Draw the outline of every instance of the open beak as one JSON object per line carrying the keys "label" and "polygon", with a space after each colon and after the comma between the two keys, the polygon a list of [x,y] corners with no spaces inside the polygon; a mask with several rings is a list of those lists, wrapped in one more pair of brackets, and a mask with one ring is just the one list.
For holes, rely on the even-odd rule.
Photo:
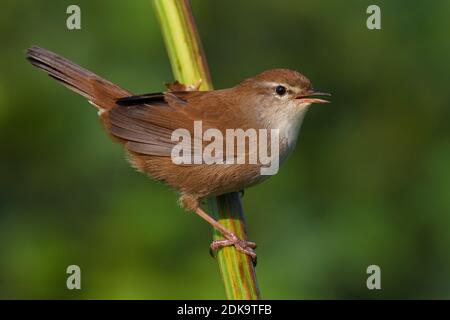
{"label": "open beak", "polygon": [[310,91],[309,93],[297,96],[296,99],[300,100],[300,102],[305,103],[329,103],[329,101],[321,98],[316,97],[319,96],[332,96],[330,95],[332,94],[323,92],[315,91]]}

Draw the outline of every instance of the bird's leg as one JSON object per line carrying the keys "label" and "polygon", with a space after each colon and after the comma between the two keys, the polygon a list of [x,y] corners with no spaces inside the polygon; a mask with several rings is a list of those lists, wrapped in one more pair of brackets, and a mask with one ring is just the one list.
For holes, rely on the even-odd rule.
{"label": "bird's leg", "polygon": [[253,262],[256,262],[257,257],[255,251],[256,243],[243,240],[238,237],[209,215],[198,206],[198,200],[190,196],[183,195],[180,199],[182,206],[193,211],[217,230],[226,238],[222,240],[216,240],[211,243],[210,249],[214,251],[226,246],[234,246],[239,251],[248,255],[252,258]]}
{"label": "bird's leg", "polygon": [[199,207],[195,209],[195,213],[205,220],[223,235],[226,238],[222,240],[215,240],[210,244],[210,249],[214,251],[226,246],[235,246],[237,250],[246,254],[250,256],[254,262],[257,257],[254,249],[256,248],[256,244],[253,242],[246,241],[239,238],[233,233],[228,230],[221,224],[205,212]]}

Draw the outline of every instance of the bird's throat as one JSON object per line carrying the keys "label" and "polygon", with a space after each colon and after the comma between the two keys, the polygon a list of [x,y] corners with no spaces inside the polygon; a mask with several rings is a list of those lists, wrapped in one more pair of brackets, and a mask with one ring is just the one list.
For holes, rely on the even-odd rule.
{"label": "bird's throat", "polygon": [[280,164],[283,162],[294,148],[298,139],[300,129],[304,118],[309,108],[309,104],[298,108],[288,110],[288,112],[280,113],[279,116],[275,117],[271,128],[278,128],[280,133]]}

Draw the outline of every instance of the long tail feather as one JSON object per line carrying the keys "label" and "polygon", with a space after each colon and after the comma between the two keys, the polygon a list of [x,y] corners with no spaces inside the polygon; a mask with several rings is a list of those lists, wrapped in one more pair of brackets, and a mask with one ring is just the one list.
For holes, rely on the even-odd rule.
{"label": "long tail feather", "polygon": [[26,57],[30,63],[49,74],[49,76],[55,79],[66,87],[88,99],[91,103],[102,111],[111,109],[115,104],[117,99],[132,95],[131,93],[87,70],[56,54],[40,47],[34,46],[27,50]]}

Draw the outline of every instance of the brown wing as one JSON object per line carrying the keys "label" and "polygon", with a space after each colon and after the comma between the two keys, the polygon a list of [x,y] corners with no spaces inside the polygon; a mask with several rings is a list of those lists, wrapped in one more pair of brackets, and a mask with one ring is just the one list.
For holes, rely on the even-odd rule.
{"label": "brown wing", "polygon": [[127,149],[137,153],[156,156],[171,156],[172,148],[179,142],[171,140],[172,132],[177,129],[187,129],[194,139],[194,121],[202,120],[202,132],[210,128],[219,129],[225,137],[226,124],[233,124],[233,128],[244,128],[244,119],[239,109],[235,107],[234,95],[227,94],[226,89],[208,92],[198,91],[169,92],[143,95],[123,98],[118,100],[118,105],[107,112],[103,118],[110,133],[124,142]]}

